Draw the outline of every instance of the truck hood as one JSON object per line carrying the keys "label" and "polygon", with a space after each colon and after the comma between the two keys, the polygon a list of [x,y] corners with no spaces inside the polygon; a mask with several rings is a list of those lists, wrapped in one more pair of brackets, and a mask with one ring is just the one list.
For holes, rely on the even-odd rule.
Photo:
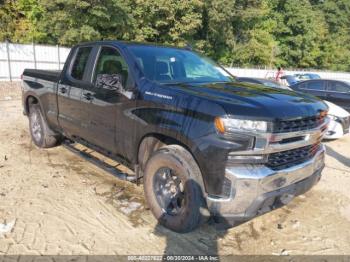
{"label": "truck hood", "polygon": [[238,115],[262,119],[289,119],[313,116],[319,114],[320,112],[328,109],[327,105],[318,98],[298,92],[273,88],[266,87],[262,85],[258,85],[238,82],[231,82],[229,83],[181,84],[176,86],[182,91],[211,101],[219,104],[223,107],[227,114]]}

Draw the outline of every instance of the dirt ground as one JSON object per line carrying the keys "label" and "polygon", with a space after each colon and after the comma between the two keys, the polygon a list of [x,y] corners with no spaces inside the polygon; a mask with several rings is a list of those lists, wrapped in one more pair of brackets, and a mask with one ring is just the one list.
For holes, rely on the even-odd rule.
{"label": "dirt ground", "polygon": [[120,181],[62,147],[44,150],[35,147],[29,137],[27,117],[23,117],[18,87],[0,83],[0,254],[132,254],[217,254],[221,255],[236,254],[294,255],[299,254],[345,254],[350,255],[350,137],[326,143],[327,149],[326,165],[321,182],[307,193],[295,199],[289,205],[226,231],[220,231],[213,225],[206,224],[194,232],[186,234],[176,234],[159,226],[149,210],[145,207],[142,188],[127,182]]}

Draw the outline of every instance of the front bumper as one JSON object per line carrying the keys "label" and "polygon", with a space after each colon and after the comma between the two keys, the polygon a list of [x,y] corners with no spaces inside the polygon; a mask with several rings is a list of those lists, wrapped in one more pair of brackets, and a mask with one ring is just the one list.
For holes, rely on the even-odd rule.
{"label": "front bumper", "polygon": [[275,171],[263,165],[243,165],[226,168],[226,176],[231,182],[231,192],[229,198],[219,198],[207,196],[207,205],[209,210],[214,216],[228,218],[238,221],[245,221],[286,204],[296,196],[302,194],[308,190],[319,181],[324,164],[325,149],[323,144],[313,158],[303,163],[286,169]]}

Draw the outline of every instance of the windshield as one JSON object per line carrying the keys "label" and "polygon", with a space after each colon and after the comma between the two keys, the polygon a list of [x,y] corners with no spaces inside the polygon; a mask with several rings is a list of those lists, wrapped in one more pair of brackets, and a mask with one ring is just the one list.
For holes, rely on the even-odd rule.
{"label": "windshield", "polygon": [[133,54],[147,79],[164,84],[181,83],[197,83],[220,82],[230,82],[235,78],[221,67],[211,60],[196,53],[188,50],[174,48],[147,46],[132,45],[128,47],[129,51]]}

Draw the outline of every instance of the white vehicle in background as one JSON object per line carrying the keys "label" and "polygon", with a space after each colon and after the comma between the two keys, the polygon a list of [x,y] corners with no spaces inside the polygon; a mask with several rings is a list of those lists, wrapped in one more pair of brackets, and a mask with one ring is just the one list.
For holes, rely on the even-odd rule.
{"label": "white vehicle in background", "polygon": [[312,73],[301,73],[297,74],[294,74],[295,77],[300,81],[310,80],[315,79],[321,79],[321,78],[318,74]]}
{"label": "white vehicle in background", "polygon": [[324,101],[328,106],[329,108],[328,115],[331,121],[330,122],[328,128],[328,130],[324,138],[327,139],[336,139],[340,138],[349,133],[350,118],[350,114],[344,109],[330,102],[326,101]]}
{"label": "white vehicle in background", "polygon": [[[328,116],[329,114],[330,121],[327,133],[324,137],[326,139],[336,139],[340,138],[349,133],[350,119],[350,114],[344,109],[328,101],[323,101],[328,105],[329,109]],[[275,81],[267,79],[247,77],[236,77],[237,81],[255,84],[260,84],[268,87],[286,89],[293,91],[291,88]]]}

